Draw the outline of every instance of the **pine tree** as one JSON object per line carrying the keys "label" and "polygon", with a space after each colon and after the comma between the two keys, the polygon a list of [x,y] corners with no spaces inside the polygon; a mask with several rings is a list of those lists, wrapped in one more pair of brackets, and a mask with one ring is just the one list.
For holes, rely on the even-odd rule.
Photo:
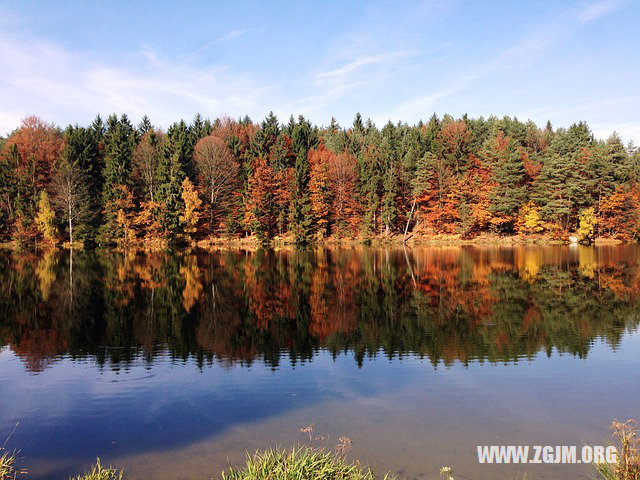
{"label": "pine tree", "polygon": [[295,167],[295,185],[293,193],[292,210],[292,221],[296,244],[301,245],[309,244],[312,240],[313,234],[313,217],[311,209],[311,204],[308,185],[309,185],[309,164],[307,156],[308,151],[317,144],[317,132],[312,129],[310,123],[301,116],[300,116],[293,130],[292,139],[292,147],[296,156]]}
{"label": "pine tree", "polygon": [[398,211],[397,207],[398,185],[395,157],[392,146],[386,136],[382,141],[378,151],[379,161],[383,168],[381,208],[380,215],[385,227],[385,236],[388,238],[397,217]]}
{"label": "pine tree", "polygon": [[139,137],[143,137],[145,134],[153,129],[153,126],[148,116],[144,115],[138,125],[137,129],[137,133]]}
{"label": "pine tree", "polygon": [[564,229],[568,228],[573,205],[572,199],[573,185],[573,175],[574,171],[571,166],[566,157],[562,158],[559,154],[554,154],[545,160],[544,164],[535,184],[535,199],[542,206],[541,212],[544,219],[555,223]]}
{"label": "pine tree", "polygon": [[119,120],[114,114],[107,119],[107,127],[104,137],[105,144],[104,153],[104,168],[103,173],[104,181],[102,193],[102,199],[104,207],[103,223],[99,232],[99,238],[102,243],[113,243],[118,239],[113,235],[117,230],[116,226],[117,220],[117,211],[113,207],[122,200],[123,188],[127,189],[132,185],[131,174],[132,155],[135,142],[135,131],[125,114]]}
{"label": "pine tree", "polygon": [[65,178],[73,184],[79,183],[77,191],[79,203],[82,207],[76,219],[76,223],[73,238],[83,242],[85,247],[95,243],[101,220],[102,207],[101,196],[103,186],[102,165],[102,156],[100,150],[100,133],[101,127],[93,128],[86,128],[75,126],[69,126],[64,133],[65,146],[62,155],[61,162],[66,164],[65,169],[59,169],[57,175],[58,180]]}
{"label": "pine tree", "polygon": [[524,184],[525,172],[521,154],[517,146],[513,143],[509,149],[508,154],[500,159],[497,163],[493,172],[493,176],[492,181],[497,184],[491,197],[492,203],[490,209],[497,217],[497,224],[502,228],[509,229],[513,227],[513,222],[520,207],[527,199],[527,192]]}
{"label": "pine tree", "polygon": [[157,201],[162,205],[163,217],[161,222],[169,241],[174,242],[179,240],[181,232],[180,215],[184,208],[184,203],[182,197],[182,183],[187,176],[185,170],[185,163],[188,163],[189,140],[186,125],[182,122],[174,125],[168,131],[163,154],[160,158],[157,173]]}

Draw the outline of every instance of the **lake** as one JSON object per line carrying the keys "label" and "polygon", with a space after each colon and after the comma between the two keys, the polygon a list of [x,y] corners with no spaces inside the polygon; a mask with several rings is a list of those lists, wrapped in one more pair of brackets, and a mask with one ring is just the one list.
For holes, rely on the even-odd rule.
{"label": "lake", "polygon": [[[205,479],[219,476],[221,470],[243,462],[247,452],[266,447],[305,444],[334,449],[343,435],[353,441],[348,457],[371,465],[377,473],[391,472],[405,479],[437,479],[440,466],[452,466],[455,479],[516,478],[517,472],[529,471],[534,479],[591,478],[592,465],[478,465],[476,445],[606,445],[611,441],[609,426],[613,419],[640,418],[640,249],[636,246],[526,247],[459,247],[250,252],[230,251],[179,255],[120,253],[110,251],[0,256],[0,441],[11,435],[7,447],[17,448],[31,479],[61,479],[85,469],[99,456],[103,462],[123,467],[129,479]],[[313,424],[313,433],[300,431]]]}

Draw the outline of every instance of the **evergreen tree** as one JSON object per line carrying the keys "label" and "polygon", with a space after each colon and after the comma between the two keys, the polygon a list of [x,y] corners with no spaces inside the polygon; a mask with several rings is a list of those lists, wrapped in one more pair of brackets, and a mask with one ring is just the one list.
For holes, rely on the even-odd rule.
{"label": "evergreen tree", "polygon": [[398,212],[396,202],[398,191],[398,181],[395,157],[391,143],[388,138],[391,133],[387,130],[385,137],[383,138],[377,153],[379,157],[379,162],[383,168],[381,208],[381,219],[385,227],[385,236],[388,237],[395,223]]}
{"label": "evergreen tree", "polygon": [[122,187],[130,188],[132,182],[131,177],[132,154],[135,143],[135,131],[127,117],[123,114],[119,120],[114,114],[107,119],[107,126],[104,136],[104,163],[103,176],[104,180],[102,192],[103,210],[104,214],[103,223],[99,231],[99,238],[102,243],[113,243],[118,239],[113,235],[117,232],[116,223],[117,211],[114,206],[122,199]]}
{"label": "evergreen tree", "polygon": [[82,198],[82,214],[77,216],[76,220],[77,226],[74,233],[74,238],[83,241],[85,246],[94,245],[101,221],[101,194],[103,187],[103,171],[102,156],[100,150],[100,121],[95,128],[86,128],[75,126],[69,126],[64,133],[65,145],[61,159],[63,168],[57,171],[58,180],[65,178],[73,184],[77,182],[82,183],[78,187],[78,198]]}
{"label": "evergreen tree", "polygon": [[296,244],[301,245],[306,245],[312,241],[313,231],[313,216],[311,206],[309,187],[309,172],[308,151],[317,144],[317,131],[311,128],[310,123],[301,115],[293,130],[292,137],[292,147],[293,151],[296,156],[295,167],[295,183],[292,204],[292,225],[295,237]]}
{"label": "evergreen tree", "polygon": [[509,149],[508,154],[499,160],[495,167],[492,180],[497,185],[491,197],[492,204],[490,208],[493,213],[500,217],[498,224],[503,228],[509,229],[513,227],[513,222],[520,207],[526,200],[527,196],[526,186],[524,185],[525,171],[521,154],[517,146],[513,142]]}
{"label": "evergreen tree", "polygon": [[191,169],[192,148],[191,141],[185,121],[182,121],[171,126],[167,133],[167,140],[164,147],[164,152],[159,161],[157,179],[157,201],[163,205],[163,212],[162,225],[170,241],[174,242],[179,240],[182,227],[180,217],[184,209],[184,202],[182,196],[182,186],[184,179],[188,178],[187,169]]}
{"label": "evergreen tree", "polygon": [[547,158],[545,161],[539,176],[536,180],[534,197],[536,201],[541,207],[541,212],[544,219],[550,221],[554,222],[564,228],[568,228],[573,205],[574,181],[574,170],[566,157],[562,157],[556,153]]}
{"label": "evergreen tree", "polygon": [[153,126],[148,116],[144,115],[138,125],[137,129],[137,133],[139,137],[143,137],[146,133],[153,129]]}

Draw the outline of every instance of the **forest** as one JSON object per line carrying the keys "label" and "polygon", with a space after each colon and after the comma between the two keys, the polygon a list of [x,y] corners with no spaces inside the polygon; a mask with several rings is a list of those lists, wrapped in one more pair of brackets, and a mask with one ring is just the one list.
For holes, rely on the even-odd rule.
{"label": "forest", "polygon": [[415,125],[387,123],[382,129],[357,114],[351,126],[342,127],[333,119],[327,127],[314,126],[302,116],[282,124],[272,112],[260,124],[248,118],[219,118],[212,122],[198,113],[190,124],[182,120],[164,130],[154,127],[146,115],[136,127],[126,115],[97,116],[91,125],[59,127],[34,116],[26,117],[18,128],[0,141],[0,243],[22,248],[114,246],[159,249],[175,244],[202,245],[219,240],[250,237],[266,247],[276,238],[303,246],[332,239],[352,239],[364,242],[436,236],[470,239],[480,236],[535,236],[564,240],[573,234],[586,244],[601,236],[634,242],[640,235],[640,150],[613,133],[606,141],[595,138],[585,121],[555,130],[548,121],[544,128],[509,117],[471,118],[433,115]]}

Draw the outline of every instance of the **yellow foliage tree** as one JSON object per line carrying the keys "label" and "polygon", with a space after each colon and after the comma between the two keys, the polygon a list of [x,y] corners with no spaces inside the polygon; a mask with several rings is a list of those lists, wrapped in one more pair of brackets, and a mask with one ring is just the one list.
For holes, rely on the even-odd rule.
{"label": "yellow foliage tree", "polygon": [[119,192],[119,197],[116,201],[112,202],[112,207],[116,212],[116,223],[119,229],[117,238],[120,245],[131,245],[136,239],[136,232],[134,227],[135,215],[135,206],[132,191],[127,187],[123,185],[118,185],[114,188],[117,188]]}
{"label": "yellow foliage tree", "polygon": [[593,207],[587,208],[581,211],[579,215],[579,227],[577,232],[578,240],[582,243],[586,244],[590,244],[593,242],[595,235],[595,230],[597,223],[597,219],[594,208]]}
{"label": "yellow foliage tree", "polygon": [[182,184],[182,197],[185,207],[183,213],[180,217],[180,220],[184,226],[184,231],[187,236],[190,237],[197,231],[197,226],[202,216],[202,202],[195,187],[189,179],[186,177]]}
{"label": "yellow foliage tree", "polygon": [[538,207],[532,202],[528,202],[521,207],[515,225],[516,231],[520,234],[530,234],[541,233],[544,229],[544,223],[540,215]]}
{"label": "yellow foliage tree", "polygon": [[35,223],[39,233],[42,235],[42,241],[43,245],[51,247],[57,243],[57,231],[55,223],[55,213],[49,200],[47,192],[43,190],[40,195],[37,214],[35,218]]}

